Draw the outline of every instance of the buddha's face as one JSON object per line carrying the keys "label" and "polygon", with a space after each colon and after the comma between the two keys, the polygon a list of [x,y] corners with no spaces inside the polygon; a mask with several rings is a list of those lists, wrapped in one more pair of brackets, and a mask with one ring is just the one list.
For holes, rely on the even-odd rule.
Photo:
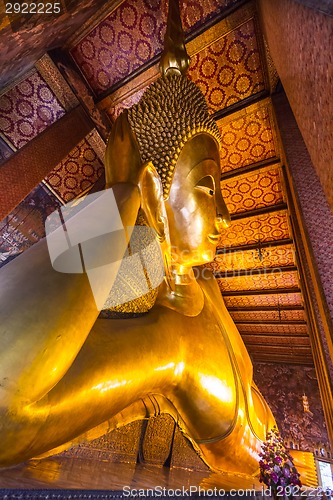
{"label": "buddha's face", "polygon": [[204,264],[213,260],[218,242],[221,229],[228,226],[230,222],[230,217],[222,196],[220,188],[220,161],[218,148],[214,139],[207,134],[199,134],[186,143],[178,159],[166,206],[172,250],[172,259],[174,264],[186,267]]}

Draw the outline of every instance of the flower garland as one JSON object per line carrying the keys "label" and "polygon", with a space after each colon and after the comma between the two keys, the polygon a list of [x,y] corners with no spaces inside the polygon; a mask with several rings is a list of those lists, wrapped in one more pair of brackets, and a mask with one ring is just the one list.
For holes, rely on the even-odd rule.
{"label": "flower garland", "polygon": [[259,461],[260,471],[260,476],[259,481],[272,489],[272,491],[280,491],[284,493],[287,486],[287,491],[291,492],[293,486],[303,486],[299,478],[300,475],[293,463],[293,458],[286,449],[284,445],[283,440],[277,428],[274,426],[272,430],[267,435],[267,439],[262,446],[262,451],[260,454],[261,460]]}

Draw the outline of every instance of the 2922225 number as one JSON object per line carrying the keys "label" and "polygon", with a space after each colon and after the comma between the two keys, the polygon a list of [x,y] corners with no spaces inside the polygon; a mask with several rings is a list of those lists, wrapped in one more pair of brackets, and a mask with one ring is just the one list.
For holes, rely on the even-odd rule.
{"label": "2922225 number", "polygon": [[25,2],[19,3],[20,2],[10,3],[9,2],[5,4],[5,10],[6,14],[59,14],[61,11],[61,6],[60,2],[50,3],[52,2],[46,3],[36,3],[32,2],[32,3]]}

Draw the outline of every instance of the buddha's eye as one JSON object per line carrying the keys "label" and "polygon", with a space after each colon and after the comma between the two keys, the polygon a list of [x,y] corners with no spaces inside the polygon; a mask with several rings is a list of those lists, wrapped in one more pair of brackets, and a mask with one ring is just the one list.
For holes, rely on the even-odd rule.
{"label": "buddha's eye", "polygon": [[201,178],[197,184],[196,184],[195,188],[203,191],[209,195],[212,196],[216,195],[215,194],[215,182],[212,176],[206,176],[202,178]]}

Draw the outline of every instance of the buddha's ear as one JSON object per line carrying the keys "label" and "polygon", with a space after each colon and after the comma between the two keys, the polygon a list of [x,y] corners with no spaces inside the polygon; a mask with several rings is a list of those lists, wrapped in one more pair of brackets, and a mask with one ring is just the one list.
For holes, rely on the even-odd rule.
{"label": "buddha's ear", "polygon": [[156,232],[161,242],[168,240],[169,231],[166,210],[164,201],[162,184],[159,176],[152,162],[144,164],[140,173],[139,183],[139,187],[141,195],[141,207],[145,214],[148,223]]}
{"label": "buddha's ear", "polygon": [[106,187],[110,187],[118,183],[124,183],[128,182],[137,185],[142,165],[138,144],[130,126],[128,120],[128,113],[125,109],[117,119],[113,126],[109,137],[105,155],[105,167]]}

